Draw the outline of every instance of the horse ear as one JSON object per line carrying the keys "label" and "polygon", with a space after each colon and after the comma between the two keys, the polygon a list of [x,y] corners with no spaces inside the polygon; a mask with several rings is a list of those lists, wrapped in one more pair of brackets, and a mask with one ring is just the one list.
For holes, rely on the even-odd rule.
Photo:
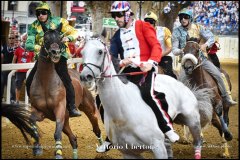
{"label": "horse ear", "polygon": [[107,34],[106,28],[104,27],[102,31],[101,36],[104,36],[102,37],[106,38]]}
{"label": "horse ear", "polygon": [[62,27],[62,23],[60,23],[60,24],[56,30],[60,32],[61,32]]}

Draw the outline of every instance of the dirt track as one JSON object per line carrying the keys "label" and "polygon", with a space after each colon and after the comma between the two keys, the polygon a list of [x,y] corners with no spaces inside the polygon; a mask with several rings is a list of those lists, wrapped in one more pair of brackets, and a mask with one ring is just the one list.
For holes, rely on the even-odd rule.
{"label": "dirt track", "polygon": [[[35,158],[32,154],[31,146],[26,145],[22,136],[20,132],[14,125],[10,123],[6,123],[5,118],[2,118],[2,142],[1,155],[3,159],[15,158],[18,159],[33,159],[38,158],[43,159],[50,158],[54,158],[54,146],[55,144],[54,139],[55,123],[47,119],[42,122],[38,124],[42,131],[42,136],[41,143],[43,147],[43,155]],[[120,152],[115,149],[109,151],[105,153],[96,153],[95,148],[96,150],[97,139],[92,131],[91,125],[89,121],[83,113],[83,116],[79,118],[73,118],[70,120],[70,124],[73,131],[78,137],[78,153],[80,159],[117,159],[122,158]],[[210,126],[203,132],[206,142],[203,146],[202,151],[202,159],[208,159],[221,158],[223,150],[221,140],[217,130],[212,126]],[[239,130],[239,116],[238,111],[239,113],[238,104],[230,109],[229,115],[230,119],[230,124],[229,128],[233,135],[233,140],[228,143],[230,155],[232,159],[239,159]],[[174,158],[181,159],[186,159],[193,158],[193,146],[190,144],[183,144],[179,142],[172,145],[173,147]],[[229,74],[231,78],[233,88],[232,92],[233,98],[239,102],[238,97],[238,66],[222,66]],[[72,149],[67,137],[63,133],[63,156],[68,159],[72,157]],[[178,125],[174,125],[175,131],[176,129],[181,137],[183,133],[182,127]],[[101,120],[100,122],[100,126],[103,133],[103,137],[105,137],[105,133]],[[145,153],[144,156],[146,158],[153,158],[150,153]]]}

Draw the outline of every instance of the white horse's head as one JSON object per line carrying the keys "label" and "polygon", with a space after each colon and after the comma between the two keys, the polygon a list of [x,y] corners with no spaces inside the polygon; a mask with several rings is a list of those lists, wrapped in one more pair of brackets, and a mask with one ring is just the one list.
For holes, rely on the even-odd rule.
{"label": "white horse's head", "polygon": [[109,67],[110,57],[107,47],[105,43],[102,38],[98,36],[99,37],[95,36],[97,37],[91,38],[86,42],[86,43],[81,53],[82,53],[83,59],[83,65],[84,67],[82,71],[80,76],[81,80],[87,84],[87,86],[88,88],[90,83],[91,85],[96,79],[101,78],[101,75],[105,73]]}

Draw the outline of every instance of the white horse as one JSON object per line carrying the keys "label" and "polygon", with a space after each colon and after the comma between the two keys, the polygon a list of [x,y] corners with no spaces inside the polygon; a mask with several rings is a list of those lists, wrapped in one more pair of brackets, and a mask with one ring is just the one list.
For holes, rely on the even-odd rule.
{"label": "white horse", "polygon": [[[125,83],[118,77],[113,75],[117,74],[106,45],[100,38],[92,38],[87,41],[82,51],[84,67],[81,73],[81,80],[87,85],[93,82],[96,82],[100,98],[104,108],[104,123],[107,135],[113,144],[112,148],[119,149],[123,154],[124,158],[141,158],[140,153],[146,150],[151,150],[155,156],[155,158],[168,158],[167,152],[164,143],[164,135],[160,129],[153,111],[142,99],[139,88],[131,82]],[[198,102],[191,90],[180,82],[169,76],[160,74],[156,76],[155,89],[156,91],[165,93],[169,108],[169,114],[175,123],[182,124],[188,126],[193,137],[194,142],[195,158],[201,158],[201,141],[200,134],[201,130],[199,109],[198,106]]]}

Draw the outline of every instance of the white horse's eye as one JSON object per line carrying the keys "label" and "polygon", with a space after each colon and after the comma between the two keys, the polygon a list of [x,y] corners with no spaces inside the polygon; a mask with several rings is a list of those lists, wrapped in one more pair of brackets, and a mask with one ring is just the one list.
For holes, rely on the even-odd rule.
{"label": "white horse's eye", "polygon": [[99,50],[99,55],[100,55],[104,52],[102,50]]}

